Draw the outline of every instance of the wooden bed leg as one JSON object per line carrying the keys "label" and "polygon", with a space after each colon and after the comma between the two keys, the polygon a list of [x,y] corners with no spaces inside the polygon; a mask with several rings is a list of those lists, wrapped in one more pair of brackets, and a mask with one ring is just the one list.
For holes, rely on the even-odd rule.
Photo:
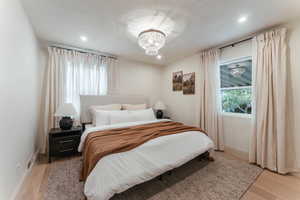
{"label": "wooden bed leg", "polygon": [[215,159],[211,156],[210,156],[206,159],[211,162],[215,161]]}
{"label": "wooden bed leg", "polygon": [[210,161],[210,162],[214,161],[214,159],[211,155],[210,157],[210,153],[208,152],[204,152],[206,153],[202,154],[198,157],[198,161],[204,161],[202,160]]}
{"label": "wooden bed leg", "polygon": [[163,178],[161,174],[158,178],[161,182]]}

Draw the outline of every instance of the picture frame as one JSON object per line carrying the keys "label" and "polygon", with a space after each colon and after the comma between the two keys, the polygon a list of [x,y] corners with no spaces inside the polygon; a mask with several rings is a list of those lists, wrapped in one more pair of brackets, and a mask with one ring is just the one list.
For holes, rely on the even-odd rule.
{"label": "picture frame", "polygon": [[178,72],[173,72],[172,80],[173,86],[173,91],[182,91],[183,81],[182,83],[183,78],[182,80],[183,76],[183,71],[176,71]]}
{"label": "picture frame", "polygon": [[183,84],[182,88],[184,96],[185,95],[191,95],[195,94],[195,72],[190,73],[184,74],[182,80],[183,80]]}

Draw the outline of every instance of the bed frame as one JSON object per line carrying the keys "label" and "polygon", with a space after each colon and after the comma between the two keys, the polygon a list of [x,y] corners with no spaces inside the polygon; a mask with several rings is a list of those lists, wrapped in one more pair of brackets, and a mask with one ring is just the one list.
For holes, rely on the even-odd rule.
{"label": "bed frame", "polygon": [[[91,115],[89,111],[89,107],[93,105],[97,105],[118,104],[146,104],[149,108],[149,102],[147,98],[143,96],[138,96],[118,95],[102,95],[98,96],[90,95],[81,95],[80,98],[80,102],[81,106],[80,109],[81,111],[80,120],[84,131],[85,129],[85,125],[87,124],[91,124],[92,120],[92,119]],[[211,157],[209,152],[207,151],[197,157],[198,161],[204,161],[202,160],[210,161],[214,161],[213,157]],[[159,180],[162,180],[163,176],[164,175],[160,175],[159,177],[158,175]],[[170,175],[172,174],[172,170],[166,173]]]}
{"label": "bed frame", "polygon": [[[207,151],[205,152],[204,153],[199,155],[196,159],[200,162],[205,161],[213,162],[214,160],[214,158],[209,155],[211,154]],[[163,180],[163,176],[164,174],[171,175],[172,175],[172,173],[174,169],[171,170],[166,173],[162,174],[158,176],[158,179],[162,181]]]}

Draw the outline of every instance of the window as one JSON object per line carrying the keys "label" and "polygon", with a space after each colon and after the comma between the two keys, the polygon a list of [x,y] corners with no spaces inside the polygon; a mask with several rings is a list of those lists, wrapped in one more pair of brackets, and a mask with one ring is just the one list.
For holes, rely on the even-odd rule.
{"label": "window", "polygon": [[99,62],[94,64],[95,63],[90,63],[84,62],[85,60],[80,61],[82,62],[73,63],[70,61],[66,63],[66,65],[63,76],[64,84],[65,88],[64,89],[64,102],[73,103],[73,104],[78,112],[80,111],[80,95],[103,95],[107,94],[107,65],[103,64]]}
{"label": "window", "polygon": [[229,113],[251,114],[252,110],[252,61],[250,57],[221,64],[220,69],[221,90],[222,112]]}

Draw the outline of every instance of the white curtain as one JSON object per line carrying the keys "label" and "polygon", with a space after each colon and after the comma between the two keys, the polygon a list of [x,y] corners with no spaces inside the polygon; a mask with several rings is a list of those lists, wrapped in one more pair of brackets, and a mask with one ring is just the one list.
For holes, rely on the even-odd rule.
{"label": "white curtain", "polygon": [[200,96],[201,100],[200,105],[200,127],[205,130],[210,138],[214,141],[216,150],[224,150],[224,143],[223,126],[221,112],[220,85],[220,67],[219,63],[220,57],[220,49],[216,49],[212,50],[205,51],[200,53]]}
{"label": "white curtain", "polygon": [[[114,74],[118,73],[115,65],[116,59],[106,57],[98,55],[85,53],[57,48],[48,47],[49,57],[46,75],[46,83],[44,105],[43,118],[40,131],[41,135],[39,140],[41,153],[45,153],[47,150],[47,137],[49,129],[58,126],[57,120],[54,116],[57,107],[63,103],[73,103],[79,115],[80,114],[80,95],[103,95],[107,94],[109,89],[113,90],[114,94],[117,90],[117,82],[114,78]],[[76,119],[80,116],[78,115]]]}
{"label": "white curtain", "polygon": [[257,36],[253,40],[253,64],[254,88],[253,92],[254,98],[254,124],[251,139],[249,162],[257,164],[264,168],[265,168],[282,173],[287,173],[286,158],[286,152],[287,148],[286,139],[286,112],[286,83],[287,71],[286,73],[287,59],[286,28],[281,28],[279,29],[273,30]]}

